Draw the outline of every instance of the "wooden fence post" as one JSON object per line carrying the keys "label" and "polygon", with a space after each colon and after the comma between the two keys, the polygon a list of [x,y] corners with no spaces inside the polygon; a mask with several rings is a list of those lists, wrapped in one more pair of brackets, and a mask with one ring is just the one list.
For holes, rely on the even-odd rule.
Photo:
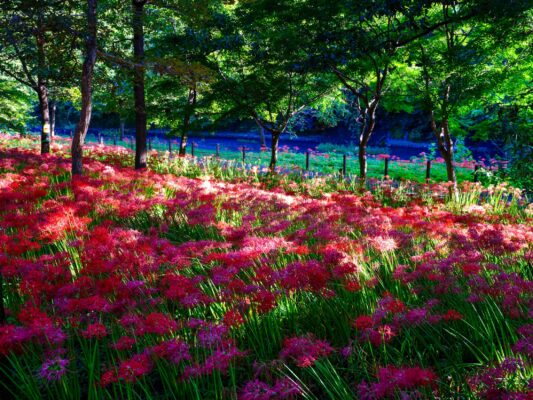
{"label": "wooden fence post", "polygon": [[480,168],[478,164],[475,164],[474,169],[474,182],[478,182],[479,179],[478,174],[479,168]]}
{"label": "wooden fence post", "polygon": [[342,173],[344,177],[346,176],[347,168],[347,156],[345,153],[343,156],[343,164]]}
{"label": "wooden fence post", "polygon": [[431,160],[428,159],[426,165],[426,183],[428,183],[430,182],[431,164]]}
{"label": "wooden fence post", "polygon": [[306,153],[305,170],[308,171],[309,171],[310,159],[310,154],[308,150]]}
{"label": "wooden fence post", "polygon": [[219,158],[220,158],[220,144],[217,143],[216,146],[216,157]]}
{"label": "wooden fence post", "polygon": [[389,175],[388,173],[389,167],[389,158],[385,158],[384,171],[384,178],[387,179],[388,179]]}

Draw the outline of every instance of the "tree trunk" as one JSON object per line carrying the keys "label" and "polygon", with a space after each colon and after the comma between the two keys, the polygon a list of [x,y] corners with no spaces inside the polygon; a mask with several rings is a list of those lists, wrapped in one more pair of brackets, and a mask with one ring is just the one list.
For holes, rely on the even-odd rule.
{"label": "tree trunk", "polygon": [[188,103],[186,107],[184,119],[183,130],[181,135],[181,139],[179,152],[179,156],[185,156],[188,137],[188,133],[190,129],[190,122],[192,114],[193,114],[196,103],[197,96],[196,87],[194,87],[189,89]]}
{"label": "tree trunk", "polygon": [[278,154],[278,149],[279,139],[281,132],[277,131],[271,131],[272,138],[271,143],[271,158],[269,168],[271,173],[275,173],[275,169],[277,164]]}
{"label": "tree trunk", "polygon": [[138,65],[135,69],[133,82],[135,109],[136,143],[135,169],[142,169],[147,167],[147,121],[145,101],[145,94],[144,69],[142,65],[144,61],[144,39],[143,20],[144,6],[147,1],[132,0],[133,16],[133,44],[134,62]]}
{"label": "tree trunk", "polygon": [[119,132],[120,138],[119,136],[121,142],[122,141],[124,140],[125,130],[125,120],[121,118],[120,121],[120,134]]}
{"label": "tree trunk", "polygon": [[450,155],[450,152],[446,152],[442,153],[442,155],[445,161],[446,166],[447,176],[448,182],[452,182],[455,186],[456,184],[456,178],[455,169],[453,163],[454,158],[453,154],[453,150]]}
{"label": "tree trunk", "polygon": [[57,108],[56,106],[56,102],[52,100],[52,101],[49,102],[49,106],[50,124],[50,135],[51,139],[53,139],[55,135],[56,115]]}
{"label": "tree trunk", "polygon": [[45,44],[45,38],[41,16],[39,16],[39,27],[35,34],[37,49],[37,62],[39,70],[37,81],[37,85],[35,89],[37,91],[42,122],[41,139],[41,154],[48,154],[50,151],[50,119],[48,99],[48,92],[46,79],[43,75],[43,71],[46,69]]}
{"label": "tree trunk", "polygon": [[179,156],[185,156],[186,154],[186,150],[188,138],[187,130],[184,128],[181,134],[179,152]]}
{"label": "tree trunk", "polygon": [[454,164],[454,153],[453,144],[449,130],[449,121],[447,117],[442,117],[440,130],[438,129],[433,110],[430,114],[432,130],[436,136],[438,149],[445,162],[448,182],[451,184],[450,190],[450,194],[457,197],[458,193],[457,182]]}
{"label": "tree trunk", "polygon": [[448,182],[452,184],[451,189],[456,196],[457,193],[457,181],[456,177],[455,168],[453,164],[454,160],[454,152],[453,143],[450,135],[449,128],[449,123],[447,118],[443,118],[442,125],[442,132],[443,140],[445,144],[445,151],[443,152],[441,151],[446,164],[447,176]]}
{"label": "tree trunk", "polygon": [[367,177],[367,146],[370,138],[373,133],[375,126],[376,120],[375,116],[377,107],[379,103],[379,98],[373,98],[370,103],[370,104],[364,111],[364,121],[360,137],[359,148],[359,157],[360,179],[361,184],[365,184]]}
{"label": "tree trunk", "polygon": [[259,131],[261,148],[266,148],[266,142],[265,138],[264,129],[258,121],[256,119],[256,123],[258,127]]}
{"label": "tree trunk", "polygon": [[46,85],[43,78],[39,77],[39,82],[36,90],[38,95],[39,101],[39,105],[42,123],[41,134],[41,154],[48,154],[50,151],[50,117],[48,99],[48,93]]}
{"label": "tree trunk", "polygon": [[358,154],[359,161],[360,177],[360,181],[363,185],[366,181],[367,175],[367,145],[360,142],[359,147],[359,156]]}
{"label": "tree trunk", "polygon": [[81,82],[81,87],[82,105],[80,113],[80,119],[76,127],[75,133],[72,142],[71,152],[72,154],[72,175],[82,175],[83,171],[83,146],[91,118],[92,108],[92,82],[94,67],[96,61],[97,49],[96,36],[97,38],[97,0],[87,0],[87,14],[88,34],[86,44],[86,57],[83,66]]}

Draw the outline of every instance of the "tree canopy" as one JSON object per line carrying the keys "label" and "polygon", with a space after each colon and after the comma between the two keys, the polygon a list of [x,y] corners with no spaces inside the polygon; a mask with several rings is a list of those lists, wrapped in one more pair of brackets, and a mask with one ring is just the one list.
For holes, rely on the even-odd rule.
{"label": "tree canopy", "polygon": [[[276,170],[278,138],[296,123],[301,113],[313,109],[328,125],[348,120],[357,133],[361,180],[366,178],[366,147],[383,110],[415,112],[433,129],[436,144],[449,168],[448,180],[455,181],[453,167],[455,138],[468,135],[497,141],[511,157],[529,153],[531,146],[531,50],[532,12],[530,2],[523,0],[360,1],[292,0],[133,0],[129,2],[101,0],[96,5],[97,27],[95,61],[90,101],[95,110],[116,115],[123,136],[125,122],[136,122],[136,168],[144,168],[147,156],[146,135],[147,125],[156,125],[181,138],[180,154],[184,154],[189,133],[229,118],[252,121],[272,136],[270,170]],[[0,31],[0,86],[4,99],[0,104],[0,124],[21,128],[32,121],[29,96],[33,90],[40,112],[43,154],[48,152],[57,102],[73,102],[78,108],[89,101],[82,89],[81,80],[90,29],[86,3],[67,0],[19,0],[2,2],[2,27]]]}

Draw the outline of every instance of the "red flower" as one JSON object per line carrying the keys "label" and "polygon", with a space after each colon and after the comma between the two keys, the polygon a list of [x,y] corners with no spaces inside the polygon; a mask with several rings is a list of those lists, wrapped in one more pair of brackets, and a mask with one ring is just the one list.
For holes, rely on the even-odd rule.
{"label": "red flower", "polygon": [[400,368],[392,366],[379,368],[377,374],[378,382],[369,384],[363,381],[358,387],[359,398],[364,400],[377,399],[381,399],[393,397],[401,391],[403,394],[408,395],[405,391],[412,390],[423,387],[435,387],[437,378],[438,378],[431,370],[418,367],[412,367]]}
{"label": "red flower", "polygon": [[129,350],[135,345],[136,341],[134,338],[126,336],[122,336],[117,340],[115,344],[112,345],[113,348],[117,350]]}
{"label": "red flower", "polygon": [[459,320],[463,319],[463,315],[458,312],[458,311],[451,309],[447,311],[447,313],[442,316],[444,320],[448,321]]}
{"label": "red flower", "polygon": [[236,327],[244,323],[244,321],[240,313],[234,310],[230,310],[225,313],[224,318],[224,324],[229,327]]}
{"label": "red flower", "polygon": [[363,331],[372,327],[374,323],[371,317],[370,316],[362,315],[363,316],[359,316],[354,322],[354,325],[357,330],[362,331]]}
{"label": "red flower", "polygon": [[87,339],[96,338],[96,339],[100,339],[108,335],[108,333],[107,329],[105,325],[101,323],[95,323],[88,325],[86,330],[82,332],[82,336]]}
{"label": "red flower", "polygon": [[169,333],[177,329],[177,323],[172,319],[168,316],[162,313],[153,312],[147,316],[144,322],[144,333],[150,333],[160,335],[164,335]]}
{"label": "red flower", "polygon": [[318,358],[323,357],[327,357],[334,349],[325,341],[315,339],[312,335],[301,337],[295,337],[284,339],[283,348],[279,355],[283,359],[291,359],[295,361],[298,366],[306,368],[313,365]]}
{"label": "red flower", "polygon": [[143,354],[139,354],[132,357],[131,359],[121,362],[118,368],[118,378],[126,381],[127,382],[135,382],[138,378],[146,375],[150,372],[152,368],[152,364],[150,359],[147,355]]}
{"label": "red flower", "polygon": [[100,382],[100,386],[104,387],[112,383],[116,383],[118,379],[116,371],[112,370],[108,370],[101,375]]}

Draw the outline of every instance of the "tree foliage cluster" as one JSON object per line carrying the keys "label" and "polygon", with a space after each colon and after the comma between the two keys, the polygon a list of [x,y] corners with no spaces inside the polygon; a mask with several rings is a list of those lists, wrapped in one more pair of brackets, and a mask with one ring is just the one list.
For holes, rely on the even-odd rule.
{"label": "tree foliage cluster", "polygon": [[[262,132],[270,132],[271,169],[275,171],[279,137],[298,122],[298,117],[312,107],[325,124],[332,124],[340,118],[350,120],[358,133],[358,149],[361,181],[366,179],[366,149],[382,110],[416,112],[431,126],[439,153],[447,163],[449,181],[455,184],[454,155],[457,138],[471,132],[482,138],[498,138],[511,159],[521,160],[531,156],[532,52],[533,11],[528,0],[373,0],[369,1],[293,0],[84,0],[2,0],[0,19],[0,124],[20,130],[30,115],[30,98],[38,103],[42,128],[42,154],[49,153],[57,101],[77,103],[80,117],[73,143],[73,174],[82,174],[82,151],[93,108],[118,115],[122,135],[126,119],[135,122],[136,138],[135,168],[146,168],[147,154],[146,138],[147,123],[169,128],[171,133],[181,137],[180,155],[185,153],[189,131],[212,125],[228,116],[254,121]],[[519,161],[510,167],[527,176]]]}

